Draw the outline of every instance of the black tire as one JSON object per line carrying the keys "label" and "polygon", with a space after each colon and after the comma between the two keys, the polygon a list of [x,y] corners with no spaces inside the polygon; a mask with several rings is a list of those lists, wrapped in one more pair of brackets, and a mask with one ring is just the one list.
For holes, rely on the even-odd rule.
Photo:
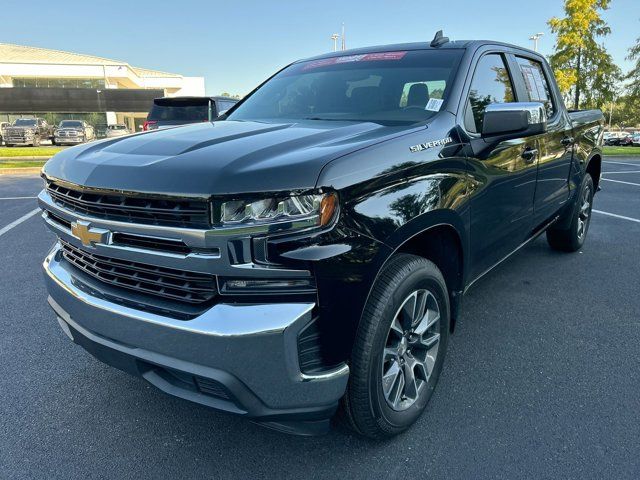
{"label": "black tire", "polygon": [[34,147],[38,147],[40,144],[40,137],[34,137],[34,139],[32,145]]}
{"label": "black tire", "polygon": [[549,228],[546,233],[547,240],[552,249],[565,252],[574,252],[579,250],[583,245],[586,238],[590,223],[593,203],[594,189],[593,179],[587,172],[582,181],[580,192],[577,196],[572,211],[572,218],[569,228],[565,229]]}
{"label": "black tire", "polygon": [[52,138],[51,141],[51,145],[54,146],[56,145],[56,142],[54,138]]}
{"label": "black tire", "polygon": [[[449,298],[445,281],[440,271],[432,262],[421,257],[407,254],[396,254],[386,264],[375,283],[357,331],[350,363],[350,377],[347,390],[342,402],[342,414],[352,428],[362,435],[376,439],[387,438],[402,432],[411,426],[423,412],[435,388],[443,365],[449,335],[450,315]],[[419,379],[417,375],[411,374],[420,384],[413,402],[403,410],[399,411],[390,405],[383,389],[383,372],[385,368],[389,341],[392,334],[392,326],[407,298],[416,292],[430,291],[429,301],[435,301],[439,310],[439,322],[429,334],[438,336],[435,358],[430,374]],[[412,347],[405,341],[406,355],[418,359],[421,342],[414,343],[419,347]],[[403,378],[407,378],[405,368],[414,369],[397,357],[397,369]],[[423,318],[427,319],[431,310],[426,310]]]}

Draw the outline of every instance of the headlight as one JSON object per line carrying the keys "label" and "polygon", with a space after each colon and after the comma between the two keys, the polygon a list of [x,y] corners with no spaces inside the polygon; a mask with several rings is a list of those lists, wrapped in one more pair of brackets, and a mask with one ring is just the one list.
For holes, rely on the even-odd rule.
{"label": "headlight", "polygon": [[334,217],[338,204],[336,193],[326,193],[324,194],[313,194],[273,197],[255,200],[235,200],[224,202],[221,207],[220,223],[224,226],[261,225],[281,224],[286,230],[328,225]]}

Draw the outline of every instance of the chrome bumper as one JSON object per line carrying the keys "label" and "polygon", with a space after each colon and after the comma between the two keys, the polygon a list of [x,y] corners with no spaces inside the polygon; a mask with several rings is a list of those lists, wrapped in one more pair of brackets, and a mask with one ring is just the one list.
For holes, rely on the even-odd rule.
{"label": "chrome bumper", "polygon": [[[107,363],[141,376],[167,393],[216,408],[260,419],[317,417],[325,418],[333,412],[346,387],[349,370],[345,365],[319,375],[306,375],[301,373],[298,362],[297,339],[299,332],[310,322],[314,303],[282,303],[246,305],[218,304],[193,320],[179,320],[130,308],[93,296],[84,289],[81,280],[75,277],[73,269],[64,263],[57,243],[43,263],[49,296],[49,301],[63,328],[75,341]],[[231,394],[231,399],[221,399],[167,380],[170,373],[214,380],[224,386]]]}

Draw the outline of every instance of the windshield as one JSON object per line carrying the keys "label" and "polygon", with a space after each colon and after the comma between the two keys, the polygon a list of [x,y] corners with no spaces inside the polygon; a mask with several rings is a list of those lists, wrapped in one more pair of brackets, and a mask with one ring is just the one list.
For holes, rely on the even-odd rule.
{"label": "windshield", "polygon": [[59,128],[82,128],[82,122],[80,121],[62,121],[59,126]]}
{"label": "windshield", "polygon": [[155,121],[173,121],[196,122],[209,120],[209,99],[195,99],[193,100],[156,100],[148,116],[148,120]]}
{"label": "windshield", "polygon": [[288,67],[272,78],[229,115],[228,120],[274,120],[289,119],[364,121],[379,123],[385,125],[403,125],[426,121],[439,111],[445,101],[463,50],[419,50],[415,51],[397,51],[335,57],[297,63]]}
{"label": "windshield", "polygon": [[30,126],[34,127],[38,124],[37,123],[35,119],[18,119],[14,121],[14,126]]}

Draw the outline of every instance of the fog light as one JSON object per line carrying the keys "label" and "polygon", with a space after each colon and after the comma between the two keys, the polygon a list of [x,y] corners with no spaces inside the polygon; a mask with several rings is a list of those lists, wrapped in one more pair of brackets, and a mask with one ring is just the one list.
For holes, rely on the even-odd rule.
{"label": "fog light", "polygon": [[223,278],[219,278],[220,288],[220,293],[225,294],[254,294],[283,293],[304,293],[315,292],[315,286],[312,278],[261,279]]}

